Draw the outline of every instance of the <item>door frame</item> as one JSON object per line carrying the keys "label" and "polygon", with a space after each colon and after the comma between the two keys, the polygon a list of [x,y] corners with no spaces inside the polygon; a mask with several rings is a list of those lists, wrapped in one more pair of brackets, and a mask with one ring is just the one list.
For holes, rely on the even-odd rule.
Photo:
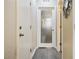
{"label": "door frame", "polygon": [[[54,28],[55,31],[54,30],[55,34],[54,32],[55,36],[54,39],[56,40],[55,40],[52,39],[52,43],[40,43],[41,41],[41,12],[42,8],[45,8],[43,7],[41,8],[42,7],[38,7],[37,12],[37,46],[40,47],[53,47],[57,48],[56,45],[57,43],[55,42],[57,41],[56,36],[55,32],[56,33],[56,28]],[[54,8],[52,7],[45,7],[47,8]],[[56,23],[57,23],[57,19],[56,18]],[[53,14],[53,9],[52,12]],[[53,31],[52,30],[52,32],[53,32]],[[57,24],[56,24],[56,25],[57,25]]]}
{"label": "door frame", "polygon": [[16,59],[19,59],[19,35],[18,37],[19,33],[19,26],[18,28],[19,24],[19,21],[18,10],[19,12],[18,8],[19,2],[18,1],[20,0],[16,0],[16,17],[17,21],[16,24],[17,22],[16,26],[17,24],[16,29],[16,40],[17,38],[16,42],[17,46],[16,47],[16,56],[17,54]]}

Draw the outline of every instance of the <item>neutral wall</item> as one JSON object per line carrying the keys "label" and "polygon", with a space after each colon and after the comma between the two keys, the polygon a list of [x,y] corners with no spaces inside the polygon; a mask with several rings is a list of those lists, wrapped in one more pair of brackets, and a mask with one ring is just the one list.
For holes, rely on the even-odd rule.
{"label": "neutral wall", "polygon": [[16,46],[16,40],[15,42],[16,38],[16,21],[15,17],[16,19],[15,8],[15,0],[5,0],[4,3],[5,4],[4,7],[5,10],[4,11],[5,13],[4,18],[5,20],[4,21],[5,25],[4,23],[5,30],[4,28],[5,33],[4,38],[5,38],[4,43],[4,49],[5,47],[4,52],[4,59],[16,59],[16,48],[15,50]]}
{"label": "neutral wall", "polygon": [[[73,29],[74,31],[73,26],[74,25],[73,22],[74,18],[73,20],[74,16],[73,17],[74,13],[73,15],[74,11],[74,0],[73,1],[73,5],[72,10],[70,15],[67,19],[63,17],[62,16],[63,19],[61,19],[61,26],[62,24],[63,28],[62,26],[63,30],[61,28],[61,38],[63,39],[60,40],[63,40],[63,46],[62,44],[63,48],[63,59],[73,59]],[[61,11],[62,12],[63,12],[62,6],[64,6],[62,4],[63,0],[60,0],[60,4],[61,8],[60,7]],[[62,33],[63,31],[63,35]],[[62,13],[62,14],[63,14],[64,13]],[[63,20],[63,23],[62,21]],[[64,38],[62,38],[62,37],[63,37]]]}
{"label": "neutral wall", "polygon": [[71,15],[67,18],[69,19],[65,19],[64,17],[63,22],[63,59],[73,59],[73,43],[72,45],[73,41],[73,20],[72,13],[74,12],[71,12]]}

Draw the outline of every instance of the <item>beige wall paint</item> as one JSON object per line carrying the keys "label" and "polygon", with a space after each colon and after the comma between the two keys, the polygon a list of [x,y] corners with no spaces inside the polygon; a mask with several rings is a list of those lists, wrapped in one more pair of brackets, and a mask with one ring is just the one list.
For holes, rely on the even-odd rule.
{"label": "beige wall paint", "polygon": [[[63,23],[61,22],[63,27],[63,30],[60,30],[63,31],[61,33],[63,32],[63,35],[61,34],[61,37],[63,36],[63,39],[61,38],[63,40],[63,45],[62,46],[63,46],[63,59],[73,59],[73,10],[70,15],[67,19],[66,18],[62,19],[63,20]],[[59,4],[60,4],[61,8],[60,9],[61,9],[61,13],[64,10],[62,8],[63,5],[62,5],[63,0],[60,0]],[[74,1],[74,0],[73,0]],[[73,3],[74,3],[74,2]],[[74,8],[73,8],[74,9]]]}
{"label": "beige wall paint", "polygon": [[73,41],[73,22],[72,11],[71,14],[68,19],[65,19],[64,17],[63,22],[63,59],[73,59],[73,51],[72,53],[73,49],[73,45],[72,47],[73,43],[72,45]]}
{"label": "beige wall paint", "polygon": [[5,8],[4,13],[5,11],[4,20],[5,18],[4,23],[5,23],[4,26],[5,27],[4,32],[5,32],[4,39],[5,37],[4,44],[4,49],[5,47],[4,52],[4,59],[16,59],[16,20],[15,7],[15,0],[5,0],[4,3],[4,10]]}

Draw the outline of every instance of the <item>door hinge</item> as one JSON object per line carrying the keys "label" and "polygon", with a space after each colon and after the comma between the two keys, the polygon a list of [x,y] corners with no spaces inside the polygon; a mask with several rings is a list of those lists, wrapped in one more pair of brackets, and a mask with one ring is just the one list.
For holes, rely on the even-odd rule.
{"label": "door hinge", "polygon": [[30,52],[32,52],[32,49],[30,47]]}
{"label": "door hinge", "polygon": [[32,27],[30,24],[30,29],[31,31]]}
{"label": "door hinge", "polygon": [[59,45],[60,43],[60,51],[58,52],[62,53],[62,48],[61,50],[62,46],[62,43],[60,41]]}
{"label": "door hinge", "polygon": [[61,49],[59,52],[62,53]]}
{"label": "door hinge", "polygon": [[60,47],[62,45],[61,41],[60,43]]}
{"label": "door hinge", "polygon": [[31,3],[30,1],[30,5],[31,7]]}
{"label": "door hinge", "polygon": [[60,26],[60,30],[62,28],[61,24]]}

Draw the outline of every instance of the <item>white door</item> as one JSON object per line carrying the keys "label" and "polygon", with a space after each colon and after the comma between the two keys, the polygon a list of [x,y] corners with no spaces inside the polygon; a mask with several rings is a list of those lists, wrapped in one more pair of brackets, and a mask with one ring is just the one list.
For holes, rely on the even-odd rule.
{"label": "white door", "polygon": [[31,45],[32,41],[31,43],[32,39],[32,35],[31,26],[31,22],[30,9],[30,0],[17,0],[17,34],[18,32],[17,37],[17,59],[31,59]]}
{"label": "white door", "polygon": [[38,20],[37,18],[38,22],[37,24],[38,24],[37,28],[38,28],[37,36],[38,38],[37,39],[39,48],[40,47],[55,47],[56,49],[56,40],[57,42],[56,35],[56,8],[54,7],[41,7],[43,8],[38,8],[37,12],[38,14],[37,13],[38,17]]}

